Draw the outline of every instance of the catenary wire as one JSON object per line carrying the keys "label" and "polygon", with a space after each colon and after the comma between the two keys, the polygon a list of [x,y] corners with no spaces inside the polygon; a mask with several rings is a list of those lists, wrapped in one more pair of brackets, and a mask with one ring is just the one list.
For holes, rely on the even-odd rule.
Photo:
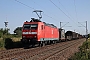
{"label": "catenary wire", "polygon": [[[36,9],[25,4],[17,0],[14,0],[17,2],[31,9],[36,10]],[[43,12],[44,15],[54,20],[56,20],[56,19],[44,13]]]}
{"label": "catenary wire", "polygon": [[61,4],[60,0],[58,0],[60,5],[63,5],[61,6],[65,9],[69,16],[71,16],[73,18],[69,13],[62,3]]}
{"label": "catenary wire", "polygon": [[49,0],[52,4],[58,8],[61,12],[71,20],[71,18],[60,8],[54,3],[50,0]]}
{"label": "catenary wire", "polygon": [[25,6],[35,10],[34,8],[27,5],[17,0],[14,0],[17,2]]}
{"label": "catenary wire", "polygon": [[64,11],[60,8],[51,0],[48,0],[56,7],[66,16],[77,25],[77,22],[71,19]]}
{"label": "catenary wire", "polygon": [[[54,20],[59,20],[57,19],[52,17],[44,13],[43,12],[44,15]],[[32,2],[36,4],[40,7],[43,7],[41,6],[34,1],[32,0]],[[51,12],[50,14],[52,14]],[[55,15],[54,14],[54,16],[55,16]]]}
{"label": "catenary wire", "polygon": [[[66,11],[68,14],[68,15],[67,16],[70,18],[68,19],[72,19],[68,16],[69,14],[72,18],[72,16],[68,13],[68,12],[64,6],[62,5],[59,0],[57,1],[59,1],[59,5],[60,3]],[[58,20],[54,18],[49,16],[50,15],[43,14],[55,20]],[[41,6],[34,1],[32,0],[33,2],[34,3],[41,7]],[[61,10],[64,14],[66,12],[64,12]]]}
{"label": "catenary wire", "polygon": [[[30,8],[31,9],[35,10],[35,8],[29,6],[17,0],[14,0],[17,2],[25,6]],[[57,8],[59,8],[59,10],[63,12],[71,21],[72,19],[67,15],[66,14],[66,13],[61,10],[61,9],[50,0]],[[56,19],[44,13],[43,14],[50,18],[54,20],[56,20]]]}

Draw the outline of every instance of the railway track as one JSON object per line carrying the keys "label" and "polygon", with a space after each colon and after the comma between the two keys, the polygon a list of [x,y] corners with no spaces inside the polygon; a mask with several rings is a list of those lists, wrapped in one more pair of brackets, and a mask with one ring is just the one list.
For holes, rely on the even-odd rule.
{"label": "railway track", "polygon": [[[76,48],[81,45],[85,40],[86,39],[79,39],[81,40],[76,40],[65,42],[55,44],[44,46],[46,47],[39,47],[27,49],[21,49],[23,48],[17,49],[15,49],[3,51],[0,52],[0,60],[54,60],[58,59],[56,60],[63,58],[64,59],[65,57],[68,58],[65,56],[64,55],[65,52],[68,56],[68,53],[66,52],[70,52],[70,51],[73,53],[75,52],[71,51],[72,50],[74,49],[79,50]],[[73,49],[71,49],[72,47]]]}
{"label": "railway track", "polygon": [[[32,60],[47,60],[51,59],[52,60],[52,58],[51,56],[54,56],[53,58],[58,58],[57,57],[56,55],[56,57],[54,55],[58,53],[64,52],[63,51],[72,47],[76,45],[82,41],[77,41],[79,40],[76,41],[72,41],[67,43],[67,44],[60,46],[60,45],[56,47],[53,47],[53,48],[42,52],[30,58]],[[59,58],[60,56],[60,55],[59,53]],[[55,59],[53,60],[58,60],[56,59]],[[61,55],[62,55],[62,54],[61,53]],[[51,57],[51,58],[50,59],[50,57]]]}

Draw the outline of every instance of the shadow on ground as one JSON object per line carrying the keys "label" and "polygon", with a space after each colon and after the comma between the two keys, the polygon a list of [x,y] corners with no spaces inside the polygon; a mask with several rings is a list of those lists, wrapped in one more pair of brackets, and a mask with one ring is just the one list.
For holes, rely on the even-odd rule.
{"label": "shadow on ground", "polygon": [[5,41],[5,48],[7,49],[20,48],[22,47],[22,43],[20,41],[14,42],[13,42],[11,38],[6,38]]}

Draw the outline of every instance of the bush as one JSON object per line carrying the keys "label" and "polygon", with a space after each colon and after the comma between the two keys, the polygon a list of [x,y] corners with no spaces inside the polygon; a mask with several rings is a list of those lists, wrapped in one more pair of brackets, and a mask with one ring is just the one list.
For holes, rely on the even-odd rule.
{"label": "bush", "polygon": [[88,40],[88,41],[83,43],[83,45],[79,47],[79,52],[78,53],[74,53],[76,54],[68,59],[69,60],[90,60],[90,40]]}
{"label": "bush", "polygon": [[13,43],[12,39],[8,38],[6,38],[5,41],[5,46],[3,46],[7,49],[9,49],[13,48]]}

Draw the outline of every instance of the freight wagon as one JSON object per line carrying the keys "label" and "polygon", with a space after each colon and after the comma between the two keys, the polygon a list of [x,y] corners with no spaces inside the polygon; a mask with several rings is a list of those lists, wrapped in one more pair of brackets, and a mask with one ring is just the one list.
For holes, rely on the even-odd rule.
{"label": "freight wagon", "polygon": [[66,40],[65,35],[65,30],[63,29],[59,29],[59,40],[61,41],[65,41]]}
{"label": "freight wagon", "polygon": [[78,39],[82,37],[83,36],[75,32],[71,31],[67,31],[65,34],[66,39],[69,40],[73,40]]}

